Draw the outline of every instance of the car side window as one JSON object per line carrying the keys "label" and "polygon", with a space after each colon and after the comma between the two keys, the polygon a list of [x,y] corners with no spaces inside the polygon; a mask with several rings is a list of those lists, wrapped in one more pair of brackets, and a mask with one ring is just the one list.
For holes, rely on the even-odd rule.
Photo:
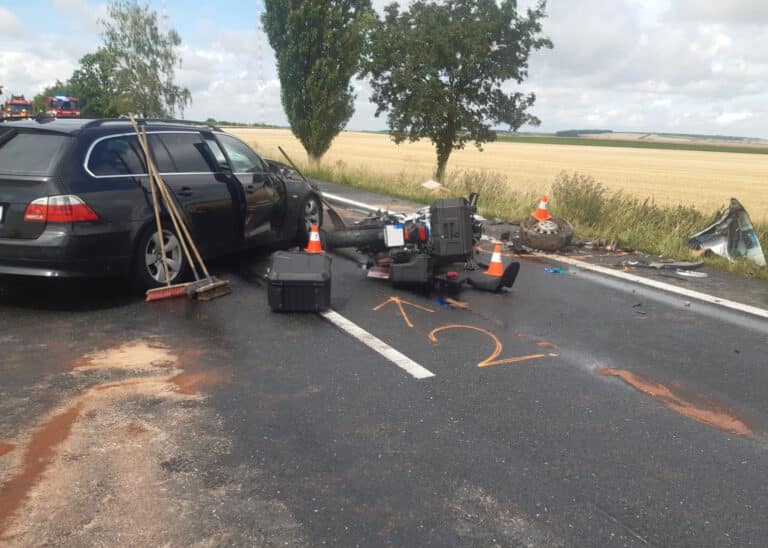
{"label": "car side window", "polygon": [[216,171],[214,160],[211,156],[210,151],[203,141],[198,132],[191,133],[159,133],[155,135],[168,152],[173,168],[166,171],[158,166],[158,169],[162,172],[185,173],[208,173]]}
{"label": "car side window", "polygon": [[225,155],[221,147],[212,135],[207,135],[203,137],[217,165],[219,171],[229,172],[230,168]]}
{"label": "car side window", "polygon": [[88,168],[95,176],[120,176],[145,174],[147,172],[136,136],[120,136],[102,140],[95,145],[91,152],[88,163]]}
{"label": "car side window", "polygon": [[247,145],[241,141],[228,135],[219,133],[217,136],[232,164],[233,169],[235,173],[263,173],[269,171],[264,161]]}

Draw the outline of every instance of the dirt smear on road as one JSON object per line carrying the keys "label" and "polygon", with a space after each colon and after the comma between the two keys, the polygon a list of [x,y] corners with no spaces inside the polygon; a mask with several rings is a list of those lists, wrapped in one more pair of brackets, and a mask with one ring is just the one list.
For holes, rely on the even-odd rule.
{"label": "dirt smear on road", "polygon": [[0,493],[0,540],[10,519],[26,498],[30,490],[37,482],[54,459],[57,447],[67,439],[76,420],[83,406],[77,404],[54,416],[45,423],[32,437],[26,448],[21,469],[10,481],[4,484]]}
{"label": "dirt smear on road", "polygon": [[15,449],[15,444],[3,442],[0,442],[0,456],[2,456],[9,453]]}
{"label": "dirt smear on road", "polygon": [[84,370],[102,368],[130,370],[156,370],[160,368],[172,368],[177,366],[180,358],[166,346],[155,341],[140,341],[133,341],[103,350],[84,355],[74,363],[74,370]]}
{"label": "dirt smear on road", "polygon": [[[177,350],[154,339],[129,342],[82,356],[71,371],[60,375],[79,385],[90,385],[38,424],[34,431],[14,442],[19,453],[18,462],[0,481],[0,544],[14,546],[45,545],[224,545],[304,544],[301,528],[281,502],[252,496],[251,488],[244,490],[244,482],[255,482],[254,471],[247,468],[228,475],[221,465],[232,443],[223,433],[219,418],[207,407],[201,389],[232,380],[228,369],[206,367],[200,350]],[[171,470],[161,463],[178,461],[186,464]],[[234,522],[253,524],[253,528],[232,526]]]}
{"label": "dirt smear on road", "polygon": [[752,430],[738,417],[737,413],[708,397],[702,396],[698,397],[696,402],[689,401],[674,393],[666,386],[654,381],[646,379],[626,370],[611,368],[603,368],[596,371],[598,375],[605,376],[613,376],[619,378],[637,390],[652,397],[668,408],[682,415],[708,426],[730,434],[741,436],[752,436]]}

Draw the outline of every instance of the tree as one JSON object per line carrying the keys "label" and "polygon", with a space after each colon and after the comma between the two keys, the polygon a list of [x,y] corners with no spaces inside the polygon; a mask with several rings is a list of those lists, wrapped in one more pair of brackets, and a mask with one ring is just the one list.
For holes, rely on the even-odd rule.
{"label": "tree", "polygon": [[178,48],[182,41],[174,29],[163,35],[158,28],[157,13],[131,0],[116,0],[108,6],[108,18],[102,21],[104,28],[104,58],[98,59],[100,69],[102,60],[114,62],[113,73],[109,79],[109,83],[116,93],[116,108],[120,113],[134,112],[146,117],[160,117],[173,116],[177,109],[183,113],[184,107],[192,101],[189,89],[180,87],[174,83],[175,67],[182,65]]}
{"label": "tree", "polygon": [[316,161],[327,151],[336,135],[344,128],[354,112],[354,97],[349,81],[358,70],[365,32],[373,18],[371,0],[266,0],[263,24],[270,43],[276,54],[278,73],[281,84],[281,99],[293,133],[301,141],[311,160]]}
{"label": "tree", "polygon": [[524,14],[518,13],[515,0],[443,0],[415,0],[408,10],[400,12],[397,2],[386,7],[384,21],[378,21],[372,32],[363,72],[369,77],[373,93],[371,99],[377,106],[376,117],[386,111],[391,135],[396,143],[429,138],[435,146],[437,158],[436,179],[443,180],[451,151],[462,148],[471,140],[481,149],[484,142],[495,140],[494,126],[507,123],[514,132],[524,124],[539,125],[539,119],[527,112],[535,101],[535,95],[506,91],[510,80],[521,84],[528,75],[528,59],[531,52],[552,45],[549,39],[541,35],[542,20],[545,16],[545,0]]}
{"label": "tree", "polygon": [[84,55],[80,60],[80,67],[74,71],[68,83],[69,95],[79,98],[81,114],[85,118],[116,117],[125,111],[121,112],[117,99],[120,95],[120,91],[117,86],[118,80],[116,74],[116,61],[110,52],[104,48],[100,48],[95,52]]}

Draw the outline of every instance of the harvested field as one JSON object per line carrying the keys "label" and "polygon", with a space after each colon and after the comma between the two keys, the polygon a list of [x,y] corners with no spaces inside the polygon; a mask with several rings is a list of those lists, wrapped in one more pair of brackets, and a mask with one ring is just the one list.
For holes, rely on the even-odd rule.
{"label": "harvested field", "polygon": [[[487,144],[483,153],[472,146],[452,154],[448,171],[481,170],[506,175],[513,190],[546,192],[561,171],[588,173],[610,190],[617,190],[643,198],[650,197],[659,204],[678,205],[693,205],[706,212],[725,206],[732,196],[740,199],[755,221],[768,220],[768,155],[674,150],[663,150],[500,142]],[[384,134],[344,132],[336,140],[324,159],[328,164],[365,173],[391,175],[403,179],[428,179],[435,165],[434,150],[429,142],[396,145]],[[231,128],[231,132],[247,141],[269,158],[281,159],[276,146],[281,145],[297,161],[304,163],[307,155],[289,130]]]}

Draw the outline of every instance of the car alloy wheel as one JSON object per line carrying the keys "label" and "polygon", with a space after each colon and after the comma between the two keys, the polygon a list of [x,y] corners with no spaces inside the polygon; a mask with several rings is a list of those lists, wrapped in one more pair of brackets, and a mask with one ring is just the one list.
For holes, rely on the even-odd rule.
{"label": "car alloy wheel", "polygon": [[[152,279],[159,284],[163,284],[167,283],[162,260],[162,255],[158,233],[154,232],[147,242],[144,255],[147,272]],[[165,256],[168,267],[168,272],[171,284],[178,277],[184,266],[183,251],[180,242],[174,233],[168,230],[163,230],[165,252]]]}
{"label": "car alloy wheel", "polygon": [[304,222],[307,234],[309,234],[313,226],[317,225],[319,227],[321,220],[321,208],[320,204],[316,198],[310,197],[306,202],[304,209]]}

